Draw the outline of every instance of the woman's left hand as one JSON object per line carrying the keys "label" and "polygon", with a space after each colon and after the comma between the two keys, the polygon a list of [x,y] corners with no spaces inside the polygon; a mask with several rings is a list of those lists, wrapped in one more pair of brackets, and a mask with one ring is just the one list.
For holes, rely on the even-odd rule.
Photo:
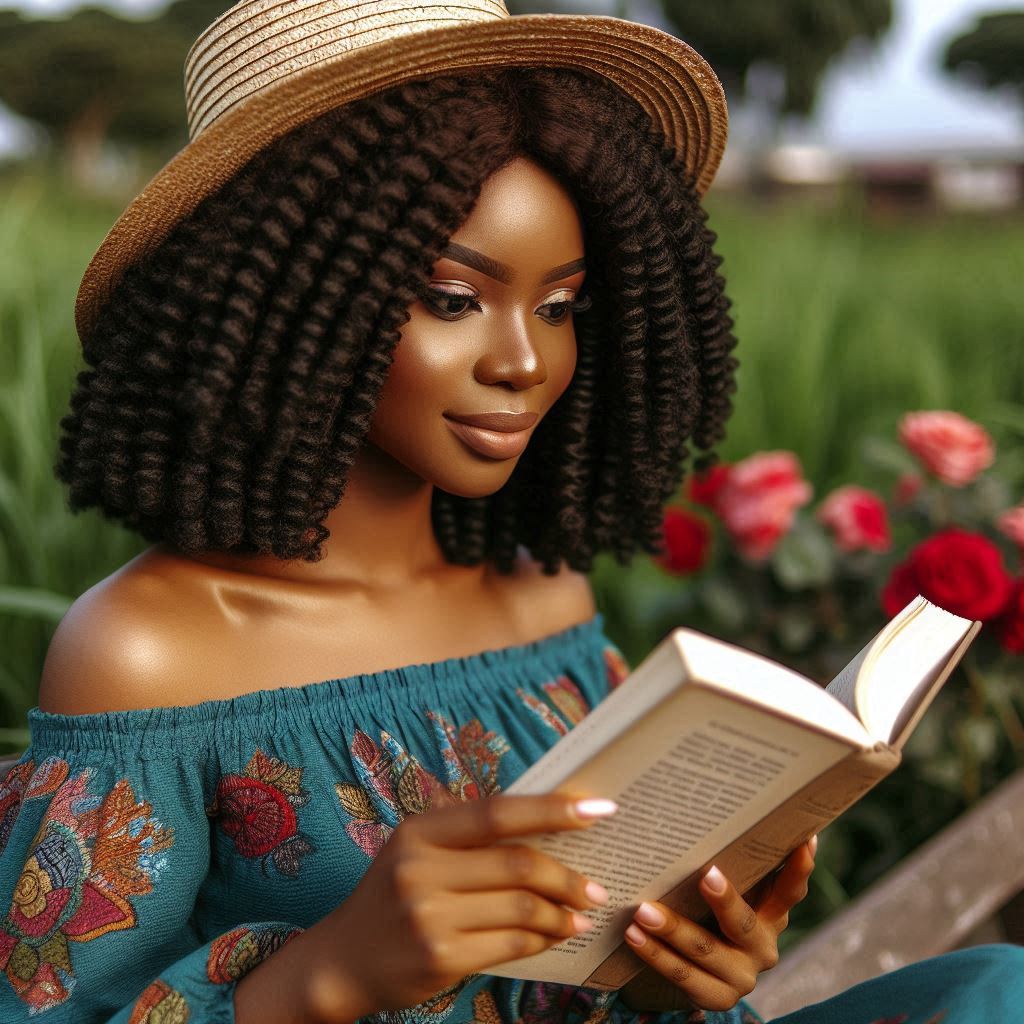
{"label": "woman's left hand", "polygon": [[728,1010],[754,989],[758,974],[774,966],[778,960],[778,937],[788,924],[790,910],[806,896],[817,843],[815,837],[792,852],[752,908],[716,868],[709,870],[700,884],[701,893],[717,919],[721,935],[717,935],[655,901],[641,905],[624,936],[636,955],[670,983],[676,999],[657,999],[657,990],[666,986],[649,984],[658,978],[642,978],[652,972],[645,970],[622,990],[628,1004],[635,1010],[680,1009],[679,995],[684,995],[694,1007],[704,1010]]}

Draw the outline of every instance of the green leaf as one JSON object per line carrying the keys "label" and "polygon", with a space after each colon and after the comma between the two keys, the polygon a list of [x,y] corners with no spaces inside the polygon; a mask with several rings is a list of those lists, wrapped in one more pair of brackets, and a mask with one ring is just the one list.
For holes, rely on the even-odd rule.
{"label": "green leaf", "polygon": [[706,610],[724,630],[733,631],[744,628],[749,618],[749,611],[744,594],[740,588],[726,579],[718,577],[711,577],[703,582],[700,589],[701,600]]}
{"label": "green leaf", "polygon": [[911,455],[900,445],[893,441],[878,437],[869,437],[864,439],[861,445],[861,456],[866,464],[898,475],[910,472],[920,472],[920,468]]}
{"label": "green leaf", "polygon": [[57,622],[64,616],[72,602],[71,598],[40,588],[34,588],[10,586],[0,586],[0,611],[10,613],[42,618]]}
{"label": "green leaf", "polygon": [[835,552],[831,541],[822,529],[816,524],[806,520],[798,520],[792,531],[783,538],[772,557],[772,568],[777,581],[788,590],[797,590],[823,586],[832,580],[835,570]]}

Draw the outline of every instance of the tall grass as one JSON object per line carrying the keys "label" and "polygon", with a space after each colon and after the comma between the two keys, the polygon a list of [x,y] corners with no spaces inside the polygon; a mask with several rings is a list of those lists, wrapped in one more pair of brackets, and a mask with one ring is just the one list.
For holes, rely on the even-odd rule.
{"label": "tall grass", "polygon": [[[798,453],[820,492],[841,481],[863,478],[859,440],[868,432],[891,433],[901,412],[916,408],[954,408],[995,429],[1024,426],[1024,329],[1021,324],[1019,269],[1024,262],[1024,221],[942,220],[876,223],[852,212],[837,215],[796,208],[766,209],[718,200],[711,207],[735,307],[741,367],[735,413],[721,454],[733,460],[760,448],[790,448]],[[122,204],[76,199],[49,176],[24,172],[0,180],[0,554],[0,746],[23,743],[24,712],[32,704],[48,639],[69,601],[143,549],[144,542],[91,512],[73,518],[66,510],[63,489],[52,476],[59,425],[81,360],[73,324],[74,297],[82,271]],[[629,588],[640,602],[643,587]]]}

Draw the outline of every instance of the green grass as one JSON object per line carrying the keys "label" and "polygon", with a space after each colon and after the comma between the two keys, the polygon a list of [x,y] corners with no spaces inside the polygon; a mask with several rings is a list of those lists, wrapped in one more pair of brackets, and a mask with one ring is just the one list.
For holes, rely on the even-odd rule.
{"label": "green grass", "polygon": [[[759,449],[790,448],[798,453],[819,493],[844,480],[867,482],[860,439],[868,432],[891,436],[901,412],[918,408],[953,408],[980,420],[1005,439],[1024,426],[1024,353],[1019,298],[1019,268],[1024,260],[1024,220],[942,219],[876,223],[852,211],[834,215],[801,208],[759,208],[720,198],[710,205],[736,314],[741,368],[736,410],[721,454],[732,460]],[[76,199],[49,173],[26,171],[0,178],[4,201],[0,206],[0,389],[0,748],[20,745],[25,712],[32,702],[49,635],[67,602],[141,550],[145,543],[93,513],[73,517],[66,511],[63,490],[52,475],[59,425],[80,361],[73,323],[74,297],[83,268],[123,203]]]}

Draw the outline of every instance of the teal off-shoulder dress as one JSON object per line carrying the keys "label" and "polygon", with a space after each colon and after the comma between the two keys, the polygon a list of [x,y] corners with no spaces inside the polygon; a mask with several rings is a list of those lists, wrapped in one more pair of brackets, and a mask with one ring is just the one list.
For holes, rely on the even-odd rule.
{"label": "teal off-shoulder dress", "polygon": [[[70,716],[31,711],[31,747],[0,786],[0,1021],[155,1024],[226,1024],[233,1019],[233,988],[240,977],[347,898],[401,819],[429,807],[432,779],[462,800],[498,793],[582,718],[625,675],[625,665],[596,618],[538,641],[439,662],[271,690],[189,706]],[[789,1024],[897,1022],[915,1024],[1024,1020],[1022,950],[988,947],[898,973],[784,1020]],[[413,1009],[376,1015],[374,1021],[416,1024],[613,1024],[683,1023],[686,1014],[635,1013],[612,993],[475,975]],[[707,1013],[708,1024],[747,1024],[761,1019],[743,1003],[728,1014]]]}

